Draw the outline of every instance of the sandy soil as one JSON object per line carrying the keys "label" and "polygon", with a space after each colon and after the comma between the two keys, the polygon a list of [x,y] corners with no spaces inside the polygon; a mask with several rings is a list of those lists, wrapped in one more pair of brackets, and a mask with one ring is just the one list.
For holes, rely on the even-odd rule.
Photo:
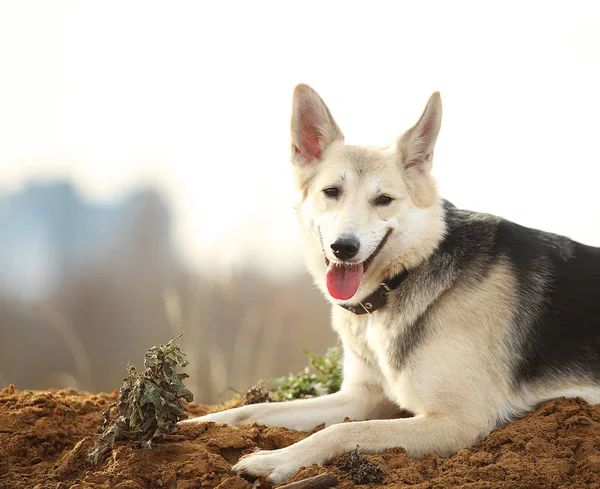
{"label": "sandy soil", "polygon": [[[152,450],[140,450],[127,443],[120,444],[102,466],[92,470],[86,466],[86,456],[95,441],[95,434],[101,425],[101,411],[116,398],[116,394],[91,394],[69,390],[47,391],[18,391],[11,386],[0,391],[0,489],[76,488],[81,489],[131,489],[154,488],[180,489],[203,488],[235,489],[272,488],[263,480],[257,484],[231,474],[230,467],[242,455],[259,447],[263,449],[281,448],[301,439],[309,434],[252,425],[237,428],[214,424],[184,425]],[[590,406],[581,399],[558,399],[544,404],[535,412],[518,421],[496,429],[477,446],[460,452],[449,459],[429,456],[419,462],[408,458],[401,448],[393,449],[366,459],[379,465],[384,474],[383,483],[360,487],[395,488],[403,487],[424,488],[600,488],[600,406]],[[341,489],[356,487],[347,474],[336,466],[346,461],[343,456],[328,467],[309,467],[300,470],[294,481],[329,471],[339,477]],[[191,404],[187,407],[192,416],[223,408]]]}

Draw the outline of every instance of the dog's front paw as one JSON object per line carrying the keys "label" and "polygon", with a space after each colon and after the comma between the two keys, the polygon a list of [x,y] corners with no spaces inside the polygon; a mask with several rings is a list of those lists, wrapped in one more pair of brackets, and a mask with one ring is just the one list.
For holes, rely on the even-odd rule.
{"label": "dog's front paw", "polygon": [[304,465],[297,457],[293,457],[289,450],[283,449],[268,451],[257,451],[241,458],[232,468],[235,472],[242,474],[246,474],[258,477],[267,477],[268,482],[275,484],[279,484],[288,480]]}

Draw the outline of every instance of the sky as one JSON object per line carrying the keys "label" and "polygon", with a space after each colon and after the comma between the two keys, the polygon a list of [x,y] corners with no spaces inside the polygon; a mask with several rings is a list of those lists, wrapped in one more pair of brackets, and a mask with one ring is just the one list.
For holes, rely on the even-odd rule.
{"label": "sky", "polygon": [[461,207],[494,213],[529,226],[563,234],[600,247],[600,208],[598,204],[600,108],[600,11],[595,2],[550,2],[306,1],[200,2],[106,1],[0,1],[0,191],[16,191],[29,179],[71,178],[91,200],[108,202],[137,185],[155,184],[169,199],[174,212],[176,246],[191,266],[226,268],[251,261],[279,274],[300,263],[296,225],[291,206],[291,169],[289,161],[289,124],[292,88],[299,82],[308,83],[322,95],[350,144],[384,145],[415,123],[432,91],[440,90],[445,113],[433,167],[442,195]]}

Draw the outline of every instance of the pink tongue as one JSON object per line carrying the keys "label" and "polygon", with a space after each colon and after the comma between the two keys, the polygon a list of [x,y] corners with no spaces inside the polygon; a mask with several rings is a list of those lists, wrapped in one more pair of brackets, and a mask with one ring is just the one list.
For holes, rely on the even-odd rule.
{"label": "pink tongue", "polygon": [[351,298],[357,291],[364,272],[363,263],[350,266],[342,266],[331,263],[328,267],[326,273],[326,280],[328,291],[333,298],[340,300],[346,300]]}

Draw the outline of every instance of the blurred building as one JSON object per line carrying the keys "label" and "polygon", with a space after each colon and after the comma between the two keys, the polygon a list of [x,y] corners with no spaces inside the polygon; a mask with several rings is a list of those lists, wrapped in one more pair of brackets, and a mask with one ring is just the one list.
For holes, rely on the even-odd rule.
{"label": "blurred building", "polygon": [[0,277],[0,295],[19,297],[25,300],[40,300],[45,298],[68,276],[85,274],[89,269],[112,264],[124,273],[136,270],[148,273],[164,273],[177,265],[171,249],[170,216],[168,208],[157,193],[150,189],[139,190],[117,202],[109,204],[98,204],[87,202],[68,181],[51,183],[30,183],[23,190],[11,195],[0,195],[0,267],[4,272]]}

